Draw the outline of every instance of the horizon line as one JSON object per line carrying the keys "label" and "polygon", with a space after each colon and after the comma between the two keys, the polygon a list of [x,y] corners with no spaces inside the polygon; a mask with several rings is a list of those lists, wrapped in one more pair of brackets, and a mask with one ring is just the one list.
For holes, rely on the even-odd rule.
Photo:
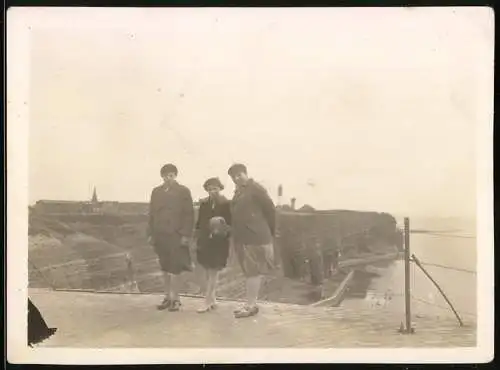
{"label": "horizon line", "polygon": [[[417,213],[413,214],[411,212],[393,211],[367,209],[351,208],[347,208],[343,207],[339,208],[316,208],[306,203],[300,207],[296,207],[295,210],[299,210],[304,206],[310,206],[316,211],[340,210],[349,211],[368,212],[387,213],[391,215],[396,218],[410,217],[419,218],[437,218],[442,219],[447,218],[470,219],[474,219],[477,217],[474,215],[440,215],[418,214]],[[31,204],[28,204],[28,207],[32,207],[38,202],[42,201],[84,203],[90,203],[93,201],[91,199],[87,200],[76,200],[54,199],[43,198],[35,201]],[[150,202],[146,200],[140,201],[134,201],[112,200],[98,200],[99,203],[109,202],[118,203],[140,203],[147,204]],[[193,203],[198,203],[198,200],[193,199]],[[279,205],[281,206],[290,205],[287,203]]]}

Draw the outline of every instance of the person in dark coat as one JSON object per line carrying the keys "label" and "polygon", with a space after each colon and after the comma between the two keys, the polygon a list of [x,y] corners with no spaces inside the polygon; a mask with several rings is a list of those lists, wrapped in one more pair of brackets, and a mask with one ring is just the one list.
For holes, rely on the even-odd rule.
{"label": "person in dark coat", "polygon": [[154,188],[151,195],[149,215],[149,241],[153,246],[158,256],[160,265],[164,275],[165,291],[165,298],[158,308],[160,310],[178,311],[181,305],[178,292],[178,277],[183,271],[192,271],[192,265],[189,248],[194,226],[194,208],[190,190],[176,181],[178,171],[175,165],[169,164],[162,167],[160,173],[163,180],[163,184]]}
{"label": "person in dark coat", "polygon": [[37,307],[33,303],[28,297],[28,320],[27,324],[28,330],[28,345],[31,347],[36,344],[38,344],[55,334],[58,328],[49,328],[46,323]]}
{"label": "person in dark coat", "polygon": [[231,204],[232,224],[232,234],[235,252],[242,270],[246,277],[246,287],[247,301],[245,305],[235,311],[235,318],[247,317],[256,315],[259,310],[256,303],[262,280],[262,276],[271,273],[275,267],[274,260],[274,251],[273,247],[275,227],[275,214],[276,210],[272,200],[264,188],[248,176],[246,166],[242,164],[236,164],[231,166],[228,172],[236,186],[235,193]]}
{"label": "person in dark coat", "polygon": [[198,213],[198,219],[196,224],[197,248],[197,261],[206,270],[207,281],[205,306],[198,310],[199,313],[204,313],[216,308],[216,290],[219,271],[226,267],[229,253],[231,216],[230,209],[230,203],[220,192],[225,188],[218,178],[210,178],[204,182],[203,188],[210,194],[207,198],[201,200]]}

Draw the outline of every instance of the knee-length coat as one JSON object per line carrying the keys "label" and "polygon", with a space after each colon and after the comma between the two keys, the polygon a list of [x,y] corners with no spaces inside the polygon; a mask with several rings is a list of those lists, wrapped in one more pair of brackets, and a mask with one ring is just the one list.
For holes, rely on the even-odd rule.
{"label": "knee-length coat", "polygon": [[194,227],[194,210],[192,198],[190,190],[186,187],[176,182],[167,188],[163,185],[153,189],[150,202],[149,223],[148,231],[159,260],[162,270],[169,273],[178,274],[182,272],[191,270],[191,259],[189,246],[182,243],[182,237],[190,238],[192,236]]}

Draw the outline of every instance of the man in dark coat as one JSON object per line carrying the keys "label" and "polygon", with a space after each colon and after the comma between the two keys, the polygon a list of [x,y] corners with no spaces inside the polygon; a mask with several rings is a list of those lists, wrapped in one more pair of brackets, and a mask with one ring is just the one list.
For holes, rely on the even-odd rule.
{"label": "man in dark coat", "polygon": [[177,278],[182,272],[191,270],[191,261],[189,247],[193,232],[194,222],[194,208],[190,190],[176,181],[178,171],[175,165],[169,164],[162,167],[160,173],[163,180],[163,184],[154,188],[151,195],[149,217],[149,240],[158,256],[160,265],[164,275],[165,291],[165,297],[162,303],[157,307],[161,310],[178,311],[180,307]]}
{"label": "man in dark coat", "polygon": [[256,302],[260,288],[263,275],[270,273],[274,266],[274,257],[273,246],[275,226],[275,207],[269,195],[263,187],[248,176],[246,167],[242,164],[235,164],[227,171],[236,185],[236,190],[231,204],[232,224],[232,234],[236,255],[247,280],[246,284],[247,302],[243,307],[235,311],[235,316],[239,318],[252,316],[258,313]]}

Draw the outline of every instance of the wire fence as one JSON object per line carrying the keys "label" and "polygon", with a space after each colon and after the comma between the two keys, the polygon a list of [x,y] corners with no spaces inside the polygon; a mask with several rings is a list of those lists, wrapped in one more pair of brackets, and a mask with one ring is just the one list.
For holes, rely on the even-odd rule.
{"label": "wire fence", "polygon": [[[429,301],[421,298],[414,295],[411,295],[411,298],[418,302],[423,303],[427,305],[435,307],[440,309],[449,311],[450,309],[449,307],[442,305],[437,304],[434,302]],[[459,313],[472,317],[476,317],[478,316],[474,313],[468,312],[463,310],[459,310]]]}
{"label": "wire fence", "polygon": [[468,239],[476,239],[476,237],[471,235],[460,235],[444,233],[427,232],[423,233],[420,233],[419,234],[431,236],[442,237],[449,238]]}
{"label": "wire fence", "polygon": [[448,266],[440,264],[432,263],[428,262],[420,261],[421,264],[425,266],[430,266],[437,267],[445,269],[452,270],[460,272],[463,272],[476,275],[477,272],[473,270],[463,268]]}
{"label": "wire fence", "polygon": [[[470,303],[476,301],[471,299],[471,294],[475,296],[476,292],[475,288],[477,271],[473,269],[455,266],[423,260],[419,260],[414,254],[410,259],[411,265],[412,287],[411,300],[415,301],[430,307],[448,311],[449,313],[454,312],[462,326],[462,323],[459,316],[466,316],[470,318],[477,318],[477,313],[470,311]],[[415,234],[429,236],[433,238],[447,238],[446,243],[453,243],[448,239],[476,239],[471,235],[463,235],[452,232],[448,233],[440,232],[418,232]],[[439,274],[440,281],[435,281],[423,267],[427,266],[436,268],[443,271],[454,271],[465,275],[459,278],[445,274]],[[420,294],[424,290],[423,287],[417,285],[427,285],[431,280],[436,286],[431,286],[426,290],[428,300],[414,293],[420,288]],[[438,284],[440,285],[444,283],[450,290],[438,288]],[[418,277],[426,274],[428,278],[426,282]],[[469,290],[462,286],[465,281],[471,289]],[[476,247],[467,244],[467,248]],[[420,241],[425,245],[425,239]],[[447,253],[440,250],[436,249],[441,253]],[[417,272],[417,266],[421,271]]]}

